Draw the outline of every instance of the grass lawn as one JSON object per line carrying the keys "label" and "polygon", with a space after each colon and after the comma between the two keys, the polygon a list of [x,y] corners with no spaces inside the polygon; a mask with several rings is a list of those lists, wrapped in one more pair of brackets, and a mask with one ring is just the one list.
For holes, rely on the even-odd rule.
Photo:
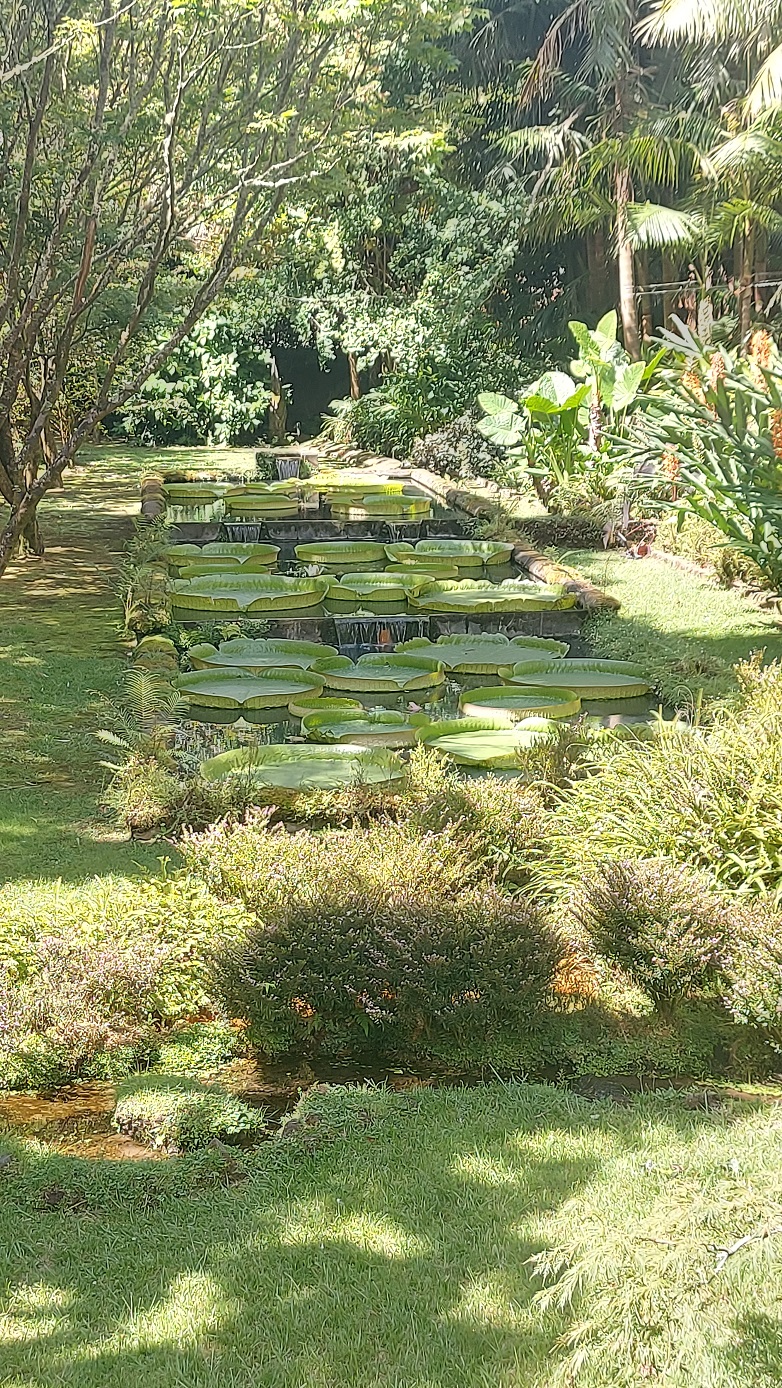
{"label": "grass lawn", "polygon": [[[777,1234],[746,1243],[718,1270],[717,1248],[782,1224],[779,1172],[781,1109],[737,1102],[709,1111],[689,1110],[673,1098],[639,1098],[622,1107],[588,1102],[549,1087],[495,1084],[470,1090],[354,1095],[347,1137],[324,1137],[314,1153],[280,1141],[247,1158],[247,1180],[234,1186],[199,1189],[204,1167],[193,1163],[90,1164],[29,1150],[4,1173],[0,1216],[0,1381],[8,1388],[126,1388],[439,1388],[548,1388],[559,1383],[604,1388],[657,1383],[679,1388],[776,1388],[782,1377],[782,1240]],[[544,1250],[559,1250],[560,1294],[548,1307],[533,1299],[542,1286],[528,1260]],[[319,1103],[326,1114],[344,1110],[344,1092],[334,1091]]]}
{"label": "grass lawn", "polygon": [[654,678],[671,707],[696,703],[700,692],[706,701],[730,696],[737,688],[732,666],[757,650],[765,650],[767,660],[782,658],[782,626],[777,616],[755,606],[734,589],[725,589],[656,559],[629,561],[622,552],[576,552],[557,556],[620,600],[622,607],[617,615],[598,619],[590,623],[589,635],[594,651],[603,656],[638,661]]}
{"label": "grass lawn", "polygon": [[150,450],[116,447],[84,449],[80,466],[67,476],[65,490],[51,493],[39,510],[47,545],[45,558],[14,564],[0,583],[0,880],[59,876],[71,880],[108,872],[133,873],[156,864],[162,849],[124,842],[99,812],[98,801],[105,773],[99,765],[106,753],[93,734],[100,721],[100,699],[116,695],[126,659],[117,632],[118,601],[111,586],[119,552],[132,531],[132,517],[138,513],[140,479],[147,471],[174,466],[248,468],[253,464],[254,450]]}

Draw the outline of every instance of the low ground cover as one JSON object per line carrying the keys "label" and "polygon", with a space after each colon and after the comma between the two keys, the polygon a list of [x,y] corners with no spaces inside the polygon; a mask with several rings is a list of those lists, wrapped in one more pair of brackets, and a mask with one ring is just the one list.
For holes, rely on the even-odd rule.
{"label": "low ground cover", "polygon": [[112,1388],[140,1378],[152,1388],[221,1388],[258,1381],[280,1388],[421,1388],[458,1381],[474,1387],[577,1383],[585,1388],[633,1388],[651,1382],[724,1388],[771,1388],[782,1374],[782,1332],[777,1295],[780,1266],[778,1157],[780,1116],[776,1106],[715,1099],[690,1108],[672,1095],[642,1096],[621,1105],[583,1100],[553,1088],[495,1083],[470,1090],[333,1091],[306,1099],[299,1132],[228,1160],[219,1151],[173,1163],[125,1164],[79,1162],[9,1142],[0,1209],[0,1280],[9,1289],[0,1324],[3,1379],[13,1388],[57,1382],[77,1388]]}

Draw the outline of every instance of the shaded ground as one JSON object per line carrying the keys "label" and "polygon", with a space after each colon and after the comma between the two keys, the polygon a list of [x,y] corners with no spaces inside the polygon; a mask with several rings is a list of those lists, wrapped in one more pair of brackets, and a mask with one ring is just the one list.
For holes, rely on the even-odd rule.
{"label": "shaded ground", "polygon": [[[686,1110],[670,1098],[641,1098],[620,1109],[538,1086],[492,1085],[473,1090],[339,1096],[309,1144],[276,1142],[249,1156],[240,1175],[207,1162],[91,1163],[18,1148],[0,1176],[0,1381],[9,1388],[125,1388],[360,1388],[640,1388],[651,1381],[678,1388],[773,1388],[782,1378],[781,1240],[759,1233],[780,1223],[777,1110]],[[543,1285],[529,1259],[547,1249],[560,1249],[557,1265],[571,1290],[545,1307],[535,1297]],[[756,1235],[716,1273],[718,1249]]]}
{"label": "shaded ground", "polygon": [[50,494],[39,512],[48,550],[43,559],[15,563],[0,583],[0,881],[25,877],[62,877],[71,880],[102,873],[132,873],[156,864],[162,850],[124,842],[99,811],[99,796],[106,773],[100,766],[105,750],[95,738],[102,700],[117,696],[126,658],[117,631],[118,603],[113,587],[118,559],[138,511],[140,477],[145,471],[166,466],[250,466],[253,450],[148,450],[110,447],[85,450],[82,464],[67,478],[65,490]]}

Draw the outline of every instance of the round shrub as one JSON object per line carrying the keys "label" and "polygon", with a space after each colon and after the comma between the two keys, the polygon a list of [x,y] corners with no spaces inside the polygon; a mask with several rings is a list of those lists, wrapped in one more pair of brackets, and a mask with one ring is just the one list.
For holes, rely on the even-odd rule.
{"label": "round shrub", "polygon": [[333,880],[321,883],[314,874],[277,900],[242,948],[223,960],[219,976],[228,1012],[247,1019],[251,1039],[269,1054],[316,1048],[331,1054],[366,1052],[406,1061],[428,1057],[463,1064],[490,1063],[532,1029],[550,994],[553,974],[565,951],[561,939],[544,925],[536,906],[518,898],[510,900],[487,886],[449,892],[435,876],[413,882]]}
{"label": "round shrub", "polygon": [[728,1007],[735,1020],[767,1031],[774,1046],[782,1046],[782,914],[763,903],[753,902],[741,906],[732,949],[731,985],[727,997]]}
{"label": "round shrub", "polygon": [[624,970],[658,1005],[676,997],[715,990],[724,984],[729,963],[728,951],[731,923],[730,908],[707,876],[665,859],[604,861],[573,895],[572,910],[577,922],[584,928],[598,952]]}
{"label": "round shrub", "polygon": [[411,451],[411,461],[417,467],[454,479],[474,477],[497,478],[505,466],[505,455],[504,450],[486,440],[479,431],[471,413],[465,413],[436,431],[416,440]]}

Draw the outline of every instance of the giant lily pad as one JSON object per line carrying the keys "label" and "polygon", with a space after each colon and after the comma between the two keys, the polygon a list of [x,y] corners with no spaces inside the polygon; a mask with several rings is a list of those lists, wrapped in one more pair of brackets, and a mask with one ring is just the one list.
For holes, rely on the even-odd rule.
{"label": "giant lily pad", "polygon": [[310,740],[323,743],[345,742],[365,746],[380,746],[394,748],[410,746],[415,742],[417,730],[429,723],[427,714],[407,714],[391,710],[377,710],[369,712],[363,710],[331,710],[315,711],[305,716],[302,722],[302,730]]}
{"label": "giant lily pad", "polygon": [[232,638],[215,646],[209,643],[201,643],[190,648],[189,655],[191,663],[195,669],[220,668],[238,668],[251,672],[278,667],[296,667],[307,670],[318,660],[338,655],[337,649],[321,643],[283,639],[251,638]]}
{"label": "giant lily pad", "polygon": [[415,554],[425,558],[437,557],[454,562],[461,567],[479,567],[483,565],[507,564],[511,561],[514,547],[512,543],[495,541],[480,541],[468,539],[426,539],[416,542]]}
{"label": "giant lily pad", "polygon": [[455,564],[436,563],[430,564],[422,560],[414,563],[390,563],[386,565],[385,572],[389,574],[396,573],[401,574],[414,575],[431,582],[446,579],[458,579],[460,570]]}
{"label": "giant lily pad", "polygon": [[351,690],[357,692],[392,692],[434,688],[444,681],[443,667],[437,662],[427,658],[403,655],[372,654],[362,655],[356,663],[343,656],[318,662],[313,668],[313,673],[321,676],[327,688]]}
{"label": "giant lily pad", "polygon": [[259,491],[251,492],[244,491],[228,494],[224,499],[226,518],[235,518],[262,519],[266,517],[273,517],[287,518],[298,514],[298,503],[295,498],[283,492],[275,492],[270,489],[264,492]]}
{"label": "giant lily pad", "polygon": [[353,744],[328,745],[290,744],[235,748],[205,761],[201,766],[201,775],[208,781],[218,781],[230,776],[241,776],[258,787],[279,787],[295,791],[314,789],[330,789],[347,784],[382,784],[400,779],[404,773],[402,763],[392,751],[385,749],[369,749]]}
{"label": "giant lily pad", "polygon": [[424,518],[431,513],[431,503],[428,498],[420,496],[398,495],[366,495],[358,500],[339,499],[333,498],[331,502],[332,513],[335,517],[355,521],[375,519],[386,519],[399,521]]}
{"label": "giant lily pad", "polygon": [[457,764],[510,769],[518,766],[519,754],[537,744],[551,739],[553,732],[552,720],[545,718],[528,718],[500,727],[490,720],[478,717],[468,717],[461,719],[435,722],[419,730],[416,739],[451,757]]}
{"label": "giant lily pad", "polygon": [[295,547],[296,558],[301,562],[318,564],[335,570],[359,564],[369,565],[382,562],[385,557],[385,548],[379,542],[358,541],[325,541],[300,544]]}
{"label": "giant lily pad", "polygon": [[409,593],[418,591],[432,580],[428,576],[411,573],[399,574],[389,574],[385,572],[377,573],[358,573],[344,574],[338,582],[332,581],[327,595],[330,601],[340,601],[353,602],[366,599],[387,603],[404,603]]}
{"label": "giant lily pad", "polygon": [[402,494],[405,484],[403,480],[391,481],[373,478],[359,471],[346,469],[340,472],[331,474],[317,474],[308,481],[307,486],[328,496],[335,496],[341,499],[359,499],[365,495],[380,495],[389,496]]}
{"label": "giant lily pad", "polygon": [[426,638],[415,638],[397,645],[396,651],[425,655],[441,661],[449,671],[468,674],[498,674],[501,668],[522,660],[546,657],[553,663],[569,650],[567,643],[551,639],[526,636],[510,638],[502,634],[485,633],[480,635],[460,634],[441,637],[434,643]]}
{"label": "giant lily pad", "polygon": [[494,710],[514,721],[519,721],[535,714],[551,718],[564,718],[578,713],[581,705],[580,697],[569,689],[557,687],[541,689],[521,687],[513,685],[482,687],[465,691],[459,699],[460,710],[468,717],[485,718]]}
{"label": "giant lily pad", "polygon": [[320,695],[307,695],[295,697],[289,702],[288,709],[291,716],[303,719],[311,713],[316,712],[320,713],[328,711],[333,713],[348,710],[364,711],[364,706],[360,701],[336,696],[325,696],[321,693]]}
{"label": "giant lily pad", "polygon": [[500,676],[513,684],[522,684],[529,687],[546,688],[563,685],[577,693],[580,697],[595,700],[633,698],[647,693],[651,687],[642,668],[630,662],[592,659],[571,658],[553,661],[522,661],[500,670]]}
{"label": "giant lily pad", "polygon": [[409,598],[410,605],[420,609],[437,612],[492,613],[556,610],[574,607],[577,598],[559,585],[544,585],[530,581],[508,580],[500,584],[493,584],[488,580],[475,580],[465,579],[458,581],[437,581],[417,594],[411,594]]}
{"label": "giant lily pad", "polygon": [[322,681],[318,676],[291,667],[283,668],[272,667],[252,674],[242,670],[222,669],[204,669],[180,676],[175,685],[179,692],[191,705],[213,708],[239,708],[256,709],[285,707],[293,697],[318,693],[322,687]]}
{"label": "giant lily pad", "polygon": [[282,610],[298,610],[318,604],[326,594],[329,584],[328,578],[295,578],[279,575],[245,574],[241,572],[234,574],[214,574],[187,580],[176,580],[171,584],[172,604],[175,609],[200,612],[274,612]]}
{"label": "giant lily pad", "polygon": [[254,565],[252,571],[257,567],[270,568],[275,564],[279,554],[279,546],[264,543],[248,544],[225,542],[216,542],[200,546],[188,543],[173,545],[166,549],[165,555],[170,570],[181,573],[184,568],[199,565],[213,565],[217,570],[229,562],[237,566]]}
{"label": "giant lily pad", "polygon": [[163,490],[169,504],[181,507],[200,506],[221,499],[230,488],[224,484],[203,483],[194,482],[190,483],[169,483],[164,485]]}

